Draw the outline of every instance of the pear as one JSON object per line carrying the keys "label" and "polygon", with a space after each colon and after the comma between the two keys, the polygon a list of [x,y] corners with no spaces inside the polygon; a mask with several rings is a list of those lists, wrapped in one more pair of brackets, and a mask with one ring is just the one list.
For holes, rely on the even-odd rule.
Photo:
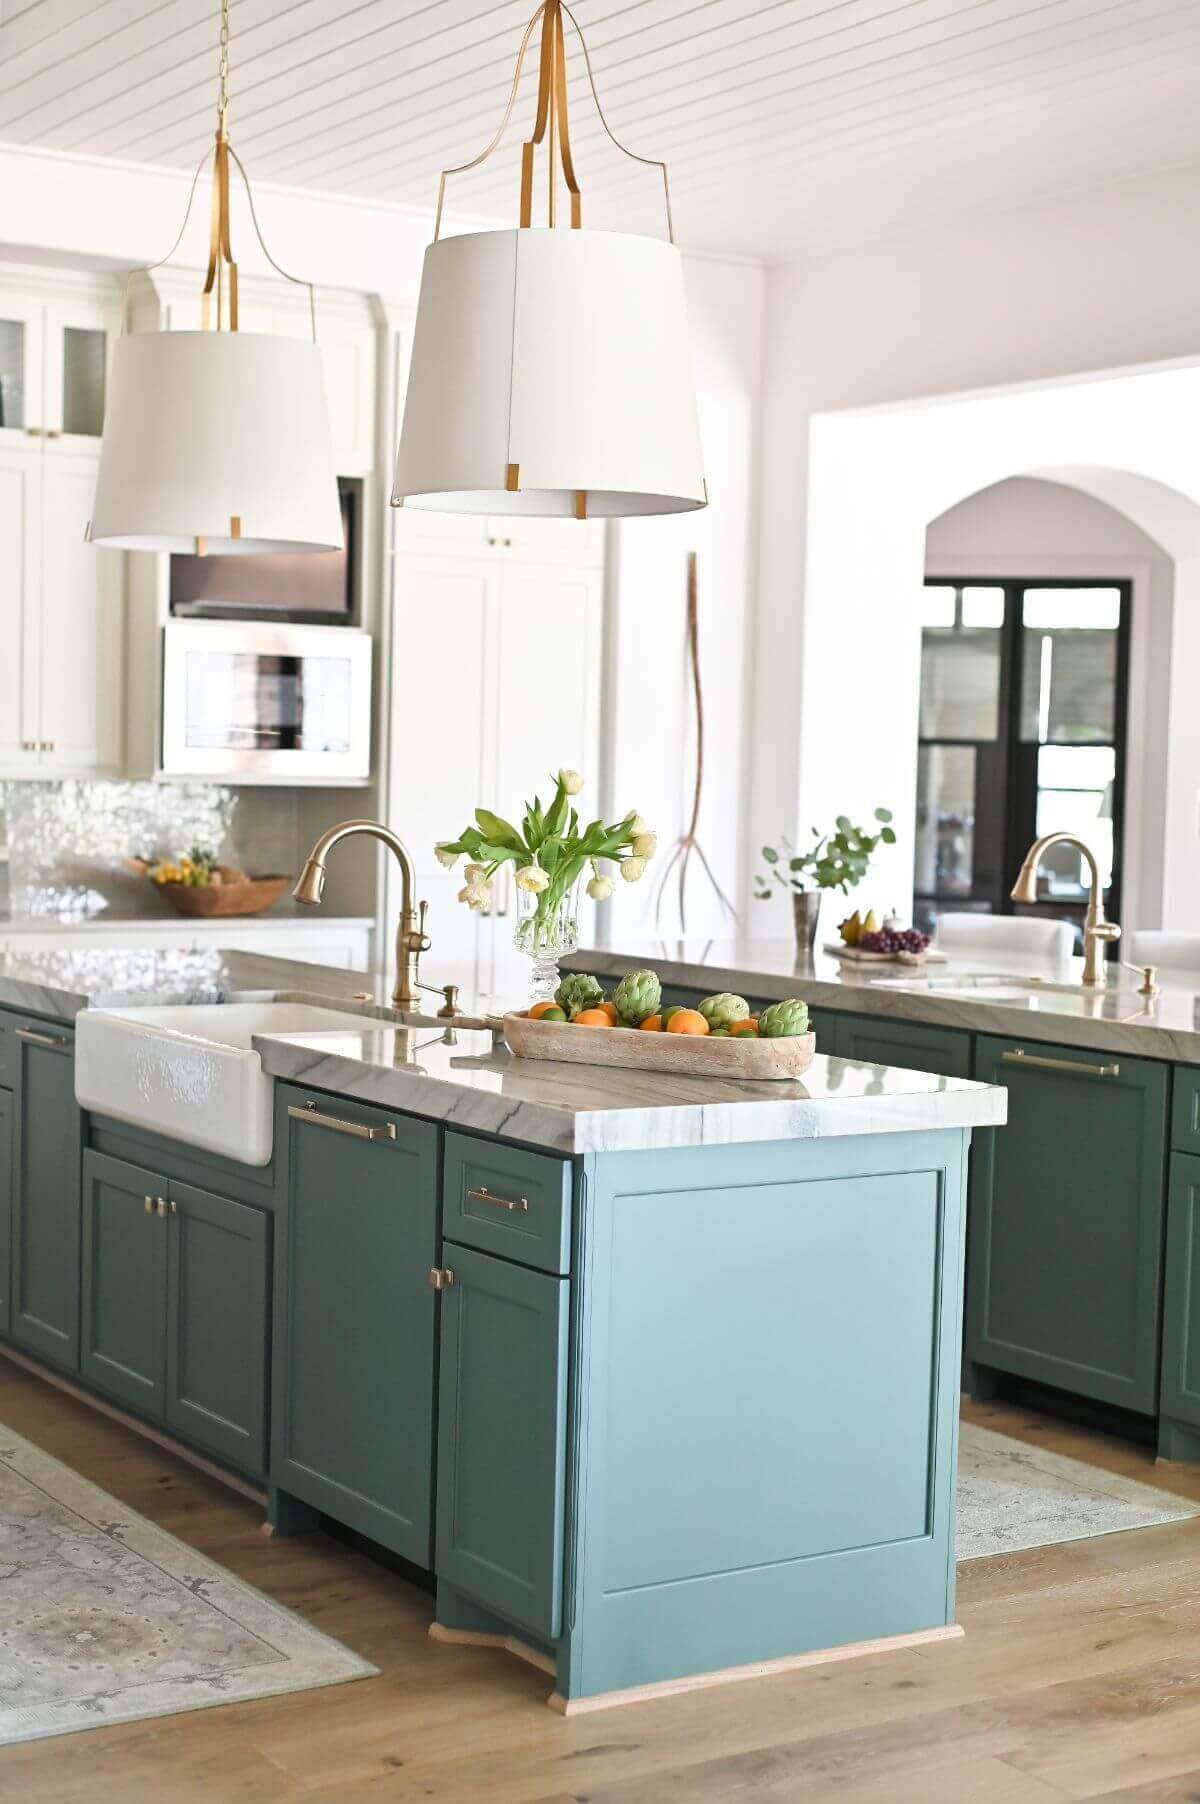
{"label": "pear", "polygon": [[863,927],[857,909],[849,918],[840,923],[839,930],[844,943],[850,946],[856,944]]}
{"label": "pear", "polygon": [[876,933],[880,931],[879,921],[873,909],[868,912],[861,926],[860,935]]}

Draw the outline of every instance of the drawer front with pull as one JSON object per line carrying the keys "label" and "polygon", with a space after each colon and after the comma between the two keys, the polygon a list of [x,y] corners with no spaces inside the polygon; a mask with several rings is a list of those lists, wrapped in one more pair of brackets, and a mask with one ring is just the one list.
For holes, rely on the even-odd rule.
{"label": "drawer front with pull", "polygon": [[569,1270],[570,1254],[572,1167],[569,1161],[448,1131],[445,1141],[443,1192],[443,1231],[446,1238],[548,1272],[564,1276]]}
{"label": "drawer front with pull", "polygon": [[1165,1164],[1167,1147],[1168,1067],[1152,1061],[1073,1047],[978,1036],[974,1076],[1008,1088],[1008,1124],[976,1138],[973,1151],[969,1228],[966,1339],[968,1356],[977,1363],[1150,1415],[1157,1407]]}

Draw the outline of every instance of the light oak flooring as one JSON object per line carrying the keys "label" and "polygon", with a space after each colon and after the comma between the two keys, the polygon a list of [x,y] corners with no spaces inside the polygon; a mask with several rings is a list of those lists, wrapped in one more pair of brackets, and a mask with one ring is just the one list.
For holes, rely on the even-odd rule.
{"label": "light oak flooring", "polygon": [[[960,1571],[962,1640],[564,1720],[546,1709],[546,1678],[507,1655],[429,1641],[430,1597],[356,1552],[323,1537],[271,1542],[260,1533],[260,1512],[250,1503],[25,1372],[0,1361],[0,1420],[380,1666],[383,1676],[336,1688],[108,1728],[0,1750],[0,1799],[29,1804],[384,1804],[427,1798],[461,1804],[781,1804],[1045,1804],[1079,1798],[1162,1804],[1200,1801],[1200,1522],[1195,1520],[977,1562]],[[1200,1471],[1154,1465],[1149,1454],[1007,1405],[969,1406],[970,1418],[1055,1450],[1200,1499]]]}

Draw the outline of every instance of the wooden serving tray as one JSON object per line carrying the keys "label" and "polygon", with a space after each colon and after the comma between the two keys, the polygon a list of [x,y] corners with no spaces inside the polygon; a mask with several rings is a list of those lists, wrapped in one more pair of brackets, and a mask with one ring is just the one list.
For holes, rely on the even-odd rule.
{"label": "wooden serving tray", "polygon": [[927,962],[936,963],[947,963],[947,955],[929,946],[921,953],[906,952],[886,953],[861,949],[852,945],[828,943],[822,948],[828,954],[851,963],[882,963],[918,966]]}
{"label": "wooden serving tray", "polygon": [[794,1079],[810,1065],[815,1053],[815,1033],[775,1039],[727,1038],[642,1031],[628,1028],[593,1028],[536,1020],[516,1011],[503,1015],[504,1038],[510,1050],[516,1057],[752,1081]]}

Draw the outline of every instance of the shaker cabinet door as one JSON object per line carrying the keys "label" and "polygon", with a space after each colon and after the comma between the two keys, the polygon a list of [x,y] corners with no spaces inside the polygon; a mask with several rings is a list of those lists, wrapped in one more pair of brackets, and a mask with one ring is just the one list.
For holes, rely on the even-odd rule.
{"label": "shaker cabinet door", "polygon": [[20,1019],[15,1031],[17,1062],[14,1103],[12,1338],[36,1356],[75,1372],[79,1362],[81,1157],[82,1139],[81,1114],[74,1096],[73,1035],[56,1024]]}
{"label": "shaker cabinet door", "polygon": [[181,1436],[256,1476],[266,1471],[270,1218],[261,1210],[172,1179],[169,1188],[169,1228],[167,1254],[165,1420]]}
{"label": "shaker cabinet door", "polygon": [[166,1205],[167,1181],[164,1175],[90,1150],[83,1154],[81,1347],[80,1374],[91,1384],[144,1416],[162,1420],[164,1388],[164,1307],[167,1229]]}
{"label": "shaker cabinet door", "polygon": [[0,1335],[7,1336],[10,1331],[10,1259],[12,1196],[13,1191],[12,1122],[13,1101],[11,1093],[6,1089],[0,1089]]}
{"label": "shaker cabinet door", "polygon": [[1008,1124],[978,1136],[974,1144],[969,1219],[966,1351],[976,1363],[1150,1415],[1157,1410],[1168,1088],[1166,1067],[1150,1061],[1068,1047],[979,1036],[974,1077],[1008,1087]]}
{"label": "shaker cabinet door", "polygon": [[276,1084],[276,1144],[280,1167],[280,1212],[276,1218],[271,1483],[427,1569],[431,1565],[435,1298],[428,1279],[437,1253],[438,1131],[434,1124],[291,1085]]}
{"label": "shaker cabinet door", "polygon": [[468,1596],[548,1641],[561,1633],[562,1614],[569,1281],[447,1242],[442,1262],[455,1276],[440,1293],[442,1307],[438,1427],[437,1574]]}

